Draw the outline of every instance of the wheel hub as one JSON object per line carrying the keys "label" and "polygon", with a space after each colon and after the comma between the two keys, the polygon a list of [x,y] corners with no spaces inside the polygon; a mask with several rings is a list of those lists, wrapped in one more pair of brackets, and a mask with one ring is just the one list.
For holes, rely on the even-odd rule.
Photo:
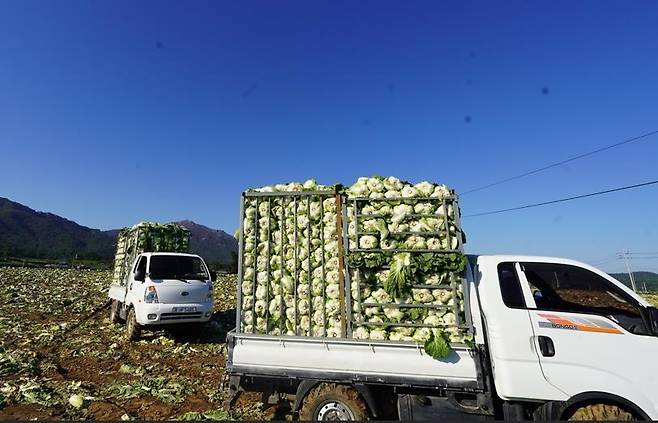
{"label": "wheel hub", "polygon": [[319,410],[317,417],[317,421],[347,421],[354,420],[354,417],[350,409],[343,404],[337,401],[333,401],[325,403]]}

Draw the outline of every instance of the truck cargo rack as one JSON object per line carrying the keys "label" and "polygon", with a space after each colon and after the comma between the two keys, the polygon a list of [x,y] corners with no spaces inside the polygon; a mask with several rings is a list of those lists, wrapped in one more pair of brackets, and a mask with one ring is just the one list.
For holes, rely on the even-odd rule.
{"label": "truck cargo rack", "polygon": [[[333,198],[336,202],[336,211],[341,210],[343,198],[336,187],[332,190],[322,190],[275,192],[261,192],[247,191],[242,194],[240,209],[239,250],[238,273],[238,289],[236,313],[236,333],[243,333],[242,322],[243,307],[242,294],[242,285],[244,281],[244,246],[246,237],[244,225],[245,217],[245,202],[253,199],[256,212],[254,232],[254,245],[253,260],[256,267],[259,241],[258,219],[259,215],[259,205],[261,201],[267,201],[267,239],[271,243],[272,200],[281,200],[281,214],[280,219],[281,229],[281,261],[285,264],[284,249],[284,238],[286,219],[286,204],[293,202],[295,211],[293,217],[295,225],[294,238],[294,260],[293,279],[294,285],[292,294],[294,303],[295,334],[300,335],[298,304],[298,294],[299,272],[301,265],[299,259],[298,230],[298,204],[306,204],[306,213],[310,216],[310,204],[314,199],[319,200],[320,208],[319,232],[323,252],[321,260],[322,276],[322,293],[323,305],[326,300],[326,265],[324,248],[325,244],[324,201]],[[342,293],[344,293],[344,263],[343,250],[339,247],[339,273],[341,300],[340,298],[342,337],[346,336],[347,327],[345,310],[346,306]],[[267,264],[267,279],[265,298],[266,309],[265,314],[265,334],[270,334],[269,313],[271,269],[271,249],[269,244],[266,252]],[[285,307],[283,294],[281,295],[279,329],[283,335],[285,328]],[[311,271],[308,275],[309,292],[308,296],[309,316],[313,315],[313,298],[311,286]],[[337,245],[341,246],[340,215],[337,211],[337,224],[335,232]],[[251,308],[252,314],[252,333],[256,334],[255,299]],[[327,310],[323,306],[323,337],[327,336]],[[252,292],[255,298],[258,271],[255,270],[252,281]],[[308,261],[309,269],[311,269],[310,236],[307,237]],[[309,318],[309,333],[312,333],[313,318]],[[311,232],[311,220],[308,219],[306,229]]]}
{"label": "truck cargo rack", "polygon": [[[291,293],[294,304],[294,335],[310,339],[325,339],[327,335],[327,309],[323,307],[323,326],[321,337],[313,333],[313,297],[311,286],[312,275],[308,270],[307,281],[300,281],[303,260],[299,258],[299,240],[298,209],[305,206],[306,215],[310,215],[311,202],[319,201],[321,217],[317,223],[307,219],[305,230],[310,234],[312,225],[318,225],[322,249],[326,245],[324,216],[325,212],[324,200],[333,199],[336,205],[336,241],[339,246],[339,269],[341,337],[352,339],[354,326],[385,327],[442,328],[453,327],[471,334],[473,330],[468,301],[460,301],[458,290],[462,290],[462,298],[467,299],[468,287],[464,278],[452,271],[447,273],[446,280],[438,284],[412,284],[412,289],[444,289],[450,291],[452,304],[423,304],[367,303],[360,297],[361,288],[356,290],[356,298],[352,298],[352,281],[351,268],[347,263],[347,257],[354,253],[376,253],[393,254],[401,252],[442,254],[463,253],[463,242],[459,218],[459,211],[456,194],[441,198],[431,197],[370,198],[366,197],[349,198],[336,188],[330,190],[323,190],[272,192],[246,191],[242,193],[240,209],[238,280],[236,316],[236,334],[242,333],[267,336],[286,336],[284,295],[280,295],[278,330],[279,335],[270,335],[274,328],[270,322],[270,302],[276,295],[271,286],[272,275],[271,262],[274,243],[271,232],[272,223],[276,220],[282,235],[279,242],[281,262],[285,264],[284,247],[292,244],[294,251],[293,287]],[[375,249],[350,248],[350,237],[355,237],[358,248],[359,237],[372,233],[358,230],[364,220],[377,218],[384,219],[390,217],[385,215],[360,213],[364,206],[378,201],[403,203],[408,201],[433,203],[438,211],[442,205],[442,214],[407,214],[407,218],[435,218],[442,221],[439,231],[411,231],[391,232],[390,236],[403,235],[414,235],[444,237],[449,248],[456,243],[456,248],[428,249],[407,249],[403,248]],[[420,322],[373,322],[354,320],[353,301],[360,311],[365,307],[377,307],[435,309],[448,309],[454,313],[456,320],[454,325],[431,325]],[[265,289],[264,331],[257,331],[256,292],[258,285],[258,245],[266,240],[260,238],[259,219],[267,217],[267,246],[265,253],[267,278]],[[298,288],[299,283],[308,283],[308,327],[301,327]],[[255,245],[249,259],[253,261],[254,273],[245,280],[245,262],[246,258],[245,243],[247,239]],[[247,206],[253,206],[255,210],[253,233],[247,234],[245,230],[245,212]],[[320,266],[322,270],[322,303],[326,304],[326,251],[322,250]],[[250,288],[254,300],[247,308],[243,302],[243,286],[245,282],[252,284]],[[292,242],[288,242],[285,233],[287,218],[292,218],[295,228]],[[308,256],[308,269],[312,269],[311,260],[311,236],[306,237]],[[277,217],[271,212],[275,202],[282,209]],[[247,311],[251,311],[251,322],[243,322],[243,317]],[[294,205],[294,215],[286,215],[290,202]],[[356,233],[347,233],[350,222],[355,225]],[[261,213],[259,205],[268,203],[266,213]],[[461,343],[452,343],[454,347],[466,346]],[[351,216],[347,211],[351,205],[352,211]],[[388,340],[384,342],[406,342]],[[452,206],[452,215],[448,210]],[[459,304],[464,306],[463,312]]]}
{"label": "truck cargo rack", "polygon": [[[134,233],[132,242],[126,242],[122,245],[119,245],[117,251],[115,259],[115,266],[113,278],[113,282],[123,286],[126,282],[126,277],[129,272],[129,268],[133,263],[138,254],[137,247],[137,243],[141,228],[137,228]],[[118,234],[118,243],[120,243],[121,238],[121,234]],[[120,261],[120,265],[118,267],[116,263]],[[130,234],[126,235],[130,237]]]}
{"label": "truck cargo rack", "polygon": [[[379,253],[392,254],[406,252],[414,254],[421,253],[447,254],[454,253],[463,253],[463,236],[460,223],[460,214],[457,196],[453,194],[442,198],[432,197],[405,197],[383,198],[357,197],[347,198],[343,203],[342,211],[343,219],[343,247],[345,251],[345,256],[349,257],[351,253]],[[356,290],[357,298],[352,300],[352,274],[348,265],[345,270],[346,280],[346,286],[348,331],[348,337],[352,337],[353,326],[436,328],[453,327],[473,333],[469,303],[466,299],[468,294],[468,285],[465,278],[453,271],[448,272],[449,284],[428,285],[424,284],[414,284],[410,286],[414,289],[445,289],[451,291],[452,297],[452,305],[440,304],[364,303],[361,297],[361,284]],[[434,203],[437,211],[442,207],[444,214],[407,214],[406,218],[441,218],[444,231],[411,231],[389,232],[389,236],[403,235],[436,236],[445,236],[448,248],[440,249],[378,248],[369,249],[359,248],[359,238],[364,235],[378,235],[379,233],[358,230],[365,219],[386,219],[391,216],[380,214],[365,214],[360,212],[366,205],[378,202],[398,203],[402,204],[408,201]],[[435,326],[422,323],[394,322],[371,322],[354,320],[352,303],[355,299],[357,308],[360,312],[366,307],[412,308],[431,309],[451,309],[456,317],[455,325],[445,325]],[[449,210],[452,206],[454,231],[450,231],[451,221]],[[354,233],[350,234],[348,228],[351,222],[354,226]],[[458,290],[461,286],[463,302],[459,300]],[[357,248],[350,248],[350,241],[352,237]],[[453,237],[457,242],[457,248],[451,248]],[[460,307],[460,303],[464,304],[463,317]],[[351,205],[352,212],[350,217],[348,210]],[[380,269],[389,268],[385,266]],[[463,344],[452,344],[456,346]]]}

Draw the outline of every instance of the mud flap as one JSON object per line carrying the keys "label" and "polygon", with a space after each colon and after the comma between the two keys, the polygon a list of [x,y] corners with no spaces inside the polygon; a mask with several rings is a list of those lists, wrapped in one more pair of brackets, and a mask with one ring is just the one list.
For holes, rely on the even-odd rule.
{"label": "mud flap", "polygon": [[[229,393],[223,404],[223,408],[229,412],[243,391],[240,386],[240,376],[230,376],[228,380],[228,387]],[[226,386],[226,379],[222,383],[222,391]]]}

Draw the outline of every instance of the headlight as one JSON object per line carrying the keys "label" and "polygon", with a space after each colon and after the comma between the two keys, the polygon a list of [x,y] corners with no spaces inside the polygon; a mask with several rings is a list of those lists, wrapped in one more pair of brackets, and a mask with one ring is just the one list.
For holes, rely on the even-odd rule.
{"label": "headlight", "polygon": [[147,303],[159,303],[158,295],[155,286],[148,286],[145,291],[144,298],[144,302]]}
{"label": "headlight", "polygon": [[212,284],[208,284],[208,292],[206,298],[206,302],[208,302],[212,301],[213,295],[213,288]]}

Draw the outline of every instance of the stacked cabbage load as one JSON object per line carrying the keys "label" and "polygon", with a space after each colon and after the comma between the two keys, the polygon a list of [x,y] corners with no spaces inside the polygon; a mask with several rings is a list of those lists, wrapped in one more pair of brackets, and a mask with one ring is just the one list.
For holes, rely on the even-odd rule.
{"label": "stacked cabbage load", "polygon": [[[458,225],[458,208],[452,192],[444,186],[424,182],[414,185],[392,178],[361,178],[345,192],[340,187],[319,185],[314,181],[275,185],[248,191],[244,198],[243,222],[240,324],[241,332],[276,335],[331,337],[352,337],[360,339],[406,341],[425,344],[427,352],[436,358],[449,353],[448,342],[469,342],[464,326],[463,305],[460,280],[465,261],[462,251],[462,233]],[[344,274],[342,229],[340,222],[342,200],[347,202],[349,275]],[[345,290],[345,277],[351,277],[351,290]],[[351,293],[351,304],[345,298]]]}
{"label": "stacked cabbage load", "polygon": [[[256,189],[251,192],[272,193],[272,196],[245,196],[243,223],[244,239],[242,260],[241,311],[241,331],[248,333],[329,337],[341,337],[343,333],[345,303],[341,301],[340,283],[342,272],[339,259],[340,243],[335,187],[319,185],[312,179],[302,183],[279,184]],[[327,191],[322,195],[303,195],[304,191]],[[282,195],[276,196],[277,192],[300,192],[299,196]]]}
{"label": "stacked cabbage load", "polygon": [[144,252],[175,252],[184,253],[189,251],[189,242],[190,234],[188,230],[176,224],[162,224],[150,222],[142,222],[130,228],[124,228],[118,233],[117,248],[115,259],[113,277],[114,283],[122,284],[128,269],[137,255]]}
{"label": "stacked cabbage load", "polygon": [[424,182],[413,185],[393,177],[361,178],[347,190],[347,209],[350,254],[348,260],[350,271],[354,338],[378,340],[409,341],[424,344],[426,352],[435,357],[445,357],[449,352],[449,343],[470,343],[472,339],[465,327],[460,273],[464,270],[465,257],[462,252],[463,234],[458,224],[458,208],[454,193],[445,186]]}

